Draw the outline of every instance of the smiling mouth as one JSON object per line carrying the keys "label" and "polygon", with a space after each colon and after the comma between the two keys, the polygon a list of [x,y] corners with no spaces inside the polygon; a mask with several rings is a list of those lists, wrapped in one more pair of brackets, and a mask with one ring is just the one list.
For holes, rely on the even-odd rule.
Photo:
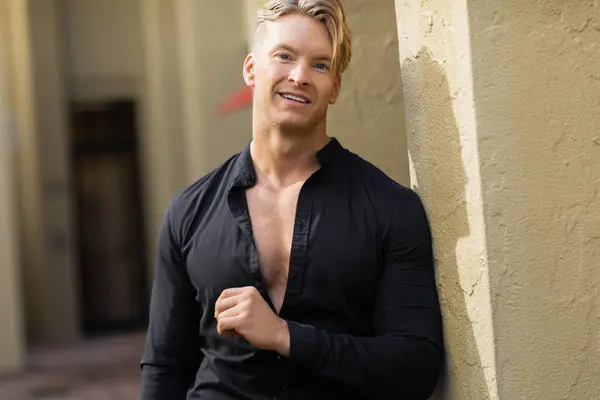
{"label": "smiling mouth", "polygon": [[310,102],[309,100],[295,95],[284,93],[279,93],[280,96],[288,100],[294,101],[299,103],[302,104],[309,104]]}

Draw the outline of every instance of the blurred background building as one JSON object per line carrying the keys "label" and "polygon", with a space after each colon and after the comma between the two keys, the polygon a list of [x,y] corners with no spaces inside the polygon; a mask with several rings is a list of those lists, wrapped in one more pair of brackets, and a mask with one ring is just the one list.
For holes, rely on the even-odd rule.
{"label": "blurred background building", "polygon": [[[600,399],[600,1],[555,1],[343,0],[353,33],[354,58],[344,78],[341,98],[329,115],[329,133],[400,182],[419,191],[426,205],[435,237],[437,279],[444,313],[448,360],[438,396],[445,399]],[[243,86],[241,67],[249,46],[257,0],[0,0],[0,370],[8,375],[30,370],[37,349],[77,344],[102,359],[103,347],[84,340],[108,336],[117,354],[129,350],[135,359],[145,329],[157,230],[170,196],[238,151],[251,139],[250,108],[225,118],[214,113],[220,101]],[[126,332],[138,334],[134,350],[112,336]],[[59,364],[57,357],[47,362],[49,369]],[[133,362],[128,372],[137,375]]]}

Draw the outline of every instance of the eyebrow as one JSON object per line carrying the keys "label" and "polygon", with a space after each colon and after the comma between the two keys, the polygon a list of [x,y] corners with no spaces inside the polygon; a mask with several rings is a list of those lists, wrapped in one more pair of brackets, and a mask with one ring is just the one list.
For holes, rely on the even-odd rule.
{"label": "eyebrow", "polygon": [[[277,50],[285,50],[297,54],[298,52],[296,49],[291,46],[287,45],[288,44],[279,43],[274,46],[272,52],[276,51]],[[323,54],[320,54],[315,57],[313,57],[314,60],[319,61],[326,61],[331,62],[331,57],[327,55]]]}

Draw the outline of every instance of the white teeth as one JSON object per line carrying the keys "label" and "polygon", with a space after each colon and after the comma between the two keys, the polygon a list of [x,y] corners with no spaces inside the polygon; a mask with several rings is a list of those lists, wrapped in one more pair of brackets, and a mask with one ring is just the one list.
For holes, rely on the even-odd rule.
{"label": "white teeth", "polygon": [[289,94],[282,94],[282,97],[292,100],[304,103],[308,103],[307,100],[304,99],[300,97]]}

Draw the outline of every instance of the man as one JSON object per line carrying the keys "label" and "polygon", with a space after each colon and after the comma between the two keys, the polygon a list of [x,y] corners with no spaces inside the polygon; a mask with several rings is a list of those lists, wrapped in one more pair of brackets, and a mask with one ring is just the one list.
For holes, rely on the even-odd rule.
{"label": "man", "polygon": [[341,86],[341,76],[351,57],[350,35],[339,0],[273,0],[261,9],[252,53],[244,60],[244,82],[253,89],[253,137],[248,147],[174,197],[168,209],[159,236],[158,263],[152,297],[147,342],[142,362],[143,400],[212,399],[426,399],[435,387],[443,356],[441,319],[434,279],[430,232],[427,219],[419,197],[326,135],[327,106],[336,102]]}

